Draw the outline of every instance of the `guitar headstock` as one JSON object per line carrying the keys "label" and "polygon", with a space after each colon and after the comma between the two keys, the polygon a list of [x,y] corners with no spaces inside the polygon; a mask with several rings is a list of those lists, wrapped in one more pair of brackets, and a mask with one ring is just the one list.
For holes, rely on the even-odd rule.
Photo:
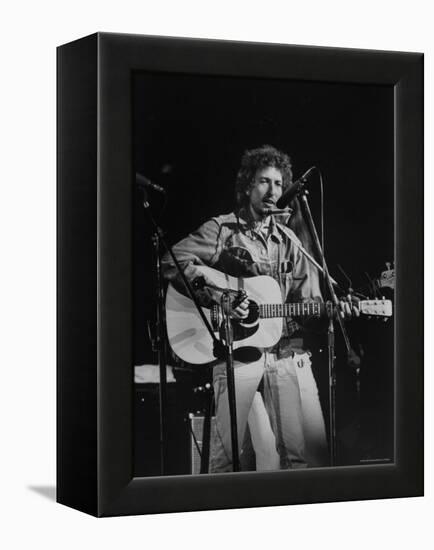
{"label": "guitar headstock", "polygon": [[378,317],[392,317],[392,301],[383,299],[379,300],[364,300],[359,302],[358,306],[361,314],[366,315]]}
{"label": "guitar headstock", "polygon": [[391,288],[393,291],[395,288],[395,272],[394,263],[390,262],[386,262],[386,267],[387,269],[381,272],[381,275],[377,282],[380,288]]}

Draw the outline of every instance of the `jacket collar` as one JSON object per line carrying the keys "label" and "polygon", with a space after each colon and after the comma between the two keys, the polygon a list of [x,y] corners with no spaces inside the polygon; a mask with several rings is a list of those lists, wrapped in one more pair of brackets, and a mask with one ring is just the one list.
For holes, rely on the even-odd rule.
{"label": "jacket collar", "polygon": [[264,238],[264,229],[268,228],[268,235],[280,243],[282,242],[282,232],[279,227],[279,225],[274,218],[274,216],[269,216],[261,223],[254,220],[248,210],[241,208],[237,215],[238,223],[241,231],[246,232],[251,232]]}

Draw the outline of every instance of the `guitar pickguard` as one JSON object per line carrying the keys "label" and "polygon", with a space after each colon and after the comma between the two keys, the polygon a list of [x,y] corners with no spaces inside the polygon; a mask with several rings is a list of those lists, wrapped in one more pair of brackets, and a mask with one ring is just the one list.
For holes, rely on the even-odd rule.
{"label": "guitar pickguard", "polygon": [[[254,335],[259,329],[259,322],[252,325],[247,326],[242,324],[237,320],[233,320],[231,321],[233,333],[233,338],[234,342],[241,344],[243,340],[247,339]],[[220,338],[224,340],[224,332],[223,325],[221,325],[220,330]]]}

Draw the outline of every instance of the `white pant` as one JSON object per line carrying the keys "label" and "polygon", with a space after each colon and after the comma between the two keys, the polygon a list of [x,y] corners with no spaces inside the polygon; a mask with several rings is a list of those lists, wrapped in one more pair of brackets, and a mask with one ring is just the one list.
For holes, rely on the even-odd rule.
{"label": "white pant", "polygon": [[[243,469],[247,446],[245,441],[247,422],[256,456],[256,469],[268,470],[273,469],[302,468],[308,466],[319,466],[327,464],[327,449],[324,422],[319,401],[317,387],[312,374],[310,358],[307,353],[296,354],[292,357],[277,359],[274,354],[264,353],[258,361],[246,364],[238,362],[234,364],[238,436],[240,450],[240,461]],[[230,420],[227,393],[226,366],[222,364],[214,367],[214,386],[216,409],[217,442],[211,450],[211,472],[232,471],[232,462]],[[257,391],[262,376],[264,376],[264,401]]]}

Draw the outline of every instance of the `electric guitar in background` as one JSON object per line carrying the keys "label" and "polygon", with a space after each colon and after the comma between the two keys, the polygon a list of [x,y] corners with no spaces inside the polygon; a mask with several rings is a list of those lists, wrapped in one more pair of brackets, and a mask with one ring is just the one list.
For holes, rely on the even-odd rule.
{"label": "electric guitar in background", "polygon": [[386,270],[382,271],[379,279],[377,279],[377,283],[379,288],[389,288],[395,291],[395,272],[394,263],[390,262],[386,262]]}
{"label": "electric guitar in background", "polygon": [[[233,350],[245,347],[268,348],[274,346],[282,336],[283,318],[319,317],[331,313],[331,304],[312,301],[297,303],[282,303],[281,291],[277,281],[268,276],[259,276],[247,278],[238,278],[229,276],[212,268],[202,266],[197,268],[209,284],[220,289],[231,289],[235,295],[240,291],[246,292],[249,299],[249,313],[246,319],[233,321]],[[166,299],[166,319],[168,340],[173,351],[182,360],[192,364],[205,364],[215,360],[213,353],[213,342],[192,300],[179,292],[169,283]],[[390,317],[392,313],[392,303],[388,300],[363,300],[358,305],[361,314],[380,317]],[[216,304],[208,308],[202,308],[218,339],[222,322],[221,305]]]}

